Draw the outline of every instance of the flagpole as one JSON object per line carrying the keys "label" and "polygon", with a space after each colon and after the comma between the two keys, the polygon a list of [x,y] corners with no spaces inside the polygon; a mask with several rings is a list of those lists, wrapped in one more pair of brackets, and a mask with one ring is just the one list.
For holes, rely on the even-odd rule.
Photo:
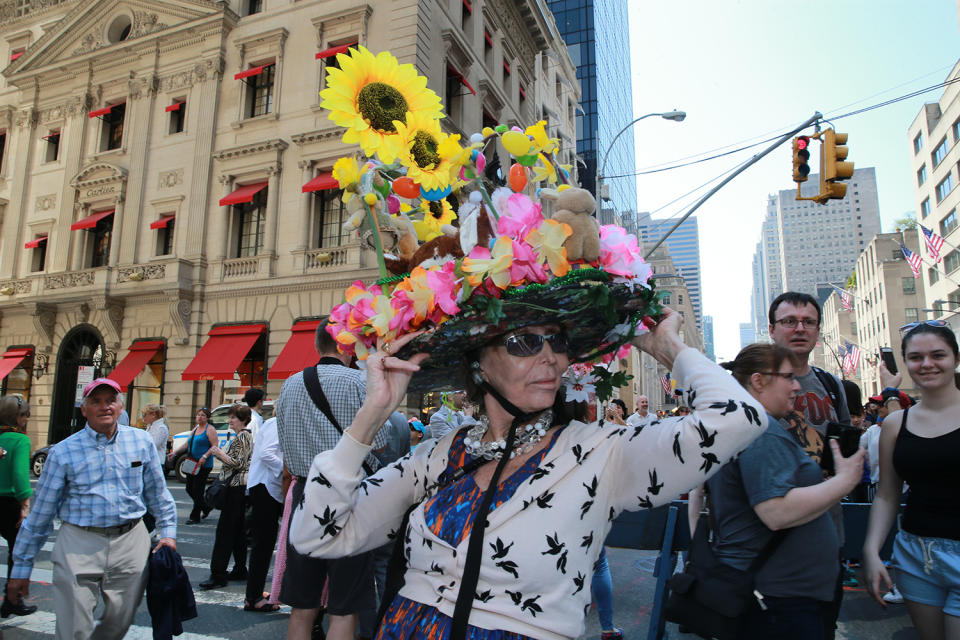
{"label": "flagpole", "polygon": [[[960,283],[948,276],[944,267],[943,274],[939,273],[941,272],[937,268],[938,276],[942,276],[942,277],[952,283],[960,287]],[[930,262],[928,258],[924,258],[921,252],[916,253],[920,258],[922,263],[934,267],[936,270],[937,263]],[[921,279],[924,276],[922,275],[916,276]],[[905,245],[901,244],[901,247],[905,247]]]}

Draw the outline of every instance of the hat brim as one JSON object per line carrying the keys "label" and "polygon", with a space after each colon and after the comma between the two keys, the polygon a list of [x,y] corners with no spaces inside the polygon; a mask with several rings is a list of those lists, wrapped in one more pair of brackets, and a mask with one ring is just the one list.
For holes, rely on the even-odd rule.
{"label": "hat brim", "polygon": [[543,285],[538,284],[506,291],[500,300],[477,295],[453,318],[413,340],[396,354],[403,359],[422,352],[430,355],[411,379],[408,390],[414,393],[462,387],[461,371],[465,357],[484,346],[497,337],[524,327],[558,323],[568,335],[570,362],[585,362],[618,348],[633,336],[625,336],[608,343],[608,335],[618,324],[639,322],[644,316],[660,312],[655,290],[651,287],[609,282],[609,276],[598,270],[591,270],[589,277],[572,280],[558,279]]}

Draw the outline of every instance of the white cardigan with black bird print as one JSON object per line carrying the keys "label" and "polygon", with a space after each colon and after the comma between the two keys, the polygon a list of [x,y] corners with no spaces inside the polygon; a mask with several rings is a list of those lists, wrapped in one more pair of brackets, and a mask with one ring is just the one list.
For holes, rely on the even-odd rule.
{"label": "white cardigan with black bird print", "polygon": [[[488,516],[479,580],[469,624],[547,639],[575,638],[582,634],[591,599],[589,580],[612,521],[620,511],[662,506],[705,480],[762,434],[767,426],[766,410],[729,375],[694,349],[686,349],[677,356],[672,374],[687,391],[693,414],[654,422],[636,428],[572,422],[560,434],[534,474]],[[425,500],[425,487],[433,485],[448,463],[447,455],[453,434],[417,447],[415,451],[365,480],[360,464],[370,449],[346,434],[334,449],[319,454],[312,463],[303,501],[295,511],[289,538],[299,551],[320,557],[342,557],[379,547],[393,537],[408,506]],[[411,514],[404,541],[408,566],[401,596],[436,607],[452,617],[467,554],[468,536],[454,548],[427,528],[421,503]]]}

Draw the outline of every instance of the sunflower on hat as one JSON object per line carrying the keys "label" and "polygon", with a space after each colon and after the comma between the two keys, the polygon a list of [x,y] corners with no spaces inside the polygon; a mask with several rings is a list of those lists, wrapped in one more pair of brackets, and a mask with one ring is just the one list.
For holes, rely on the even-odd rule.
{"label": "sunflower on hat", "polygon": [[399,146],[396,121],[405,124],[410,114],[435,119],[443,117],[441,99],[427,87],[427,79],[419,75],[412,64],[400,64],[396,58],[388,52],[381,52],[375,56],[363,46],[349,49],[349,54],[337,54],[339,68],[329,67],[326,88],[319,93],[323,99],[321,107],[330,110],[329,118],[346,129],[342,139],[345,143],[358,144],[369,157],[376,155],[386,164],[394,161]]}

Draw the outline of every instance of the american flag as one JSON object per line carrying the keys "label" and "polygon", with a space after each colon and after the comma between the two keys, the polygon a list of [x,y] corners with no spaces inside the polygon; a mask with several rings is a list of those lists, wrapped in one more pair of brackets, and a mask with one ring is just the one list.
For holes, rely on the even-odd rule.
{"label": "american flag", "polygon": [[849,311],[853,310],[851,293],[847,289],[841,290],[840,298],[841,306],[844,310]]}
{"label": "american flag", "polygon": [[849,375],[858,368],[861,352],[857,345],[846,342],[847,353],[843,360],[843,368],[846,374]]}
{"label": "american flag", "polygon": [[941,259],[940,251],[944,244],[944,238],[936,234],[922,225],[919,225],[923,233],[928,253],[935,263],[939,263]]}
{"label": "american flag", "polygon": [[915,278],[919,278],[922,262],[920,255],[914,253],[901,244],[901,250],[903,254],[910,266]]}
{"label": "american flag", "polygon": [[671,389],[670,374],[669,372],[664,376],[660,377],[660,382],[662,387],[664,391],[667,395],[671,394]]}

